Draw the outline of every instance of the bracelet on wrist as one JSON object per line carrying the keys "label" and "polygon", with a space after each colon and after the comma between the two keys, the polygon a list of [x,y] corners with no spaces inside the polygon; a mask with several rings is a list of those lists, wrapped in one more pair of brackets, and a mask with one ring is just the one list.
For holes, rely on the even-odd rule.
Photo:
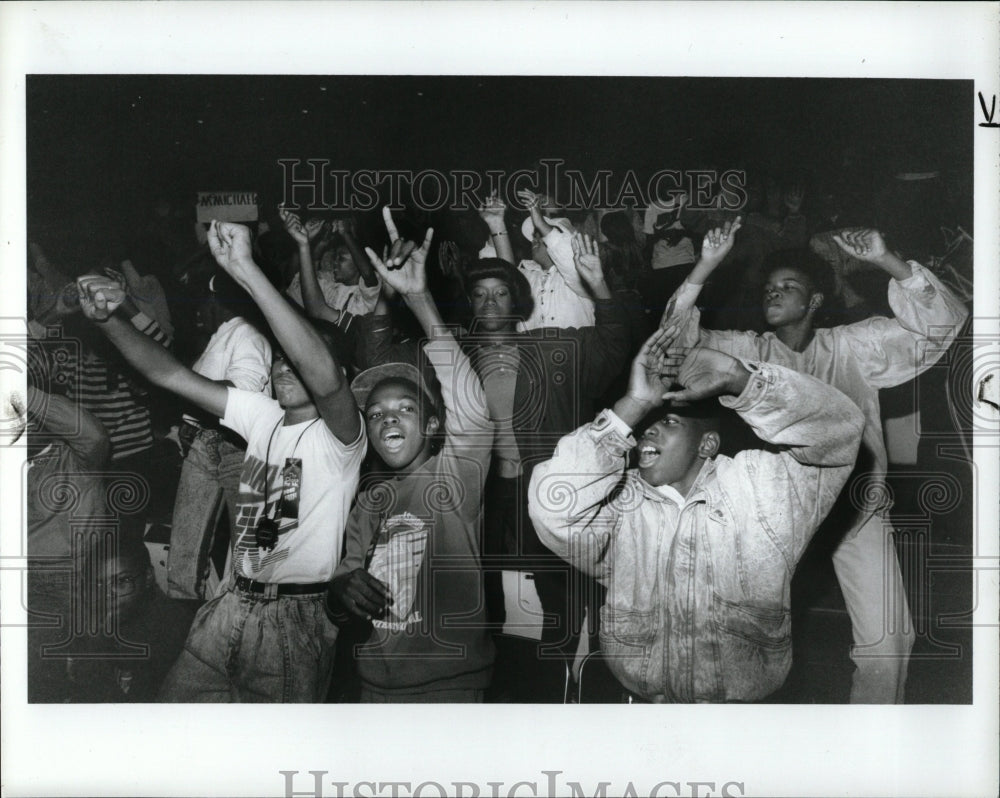
{"label": "bracelet on wrist", "polygon": [[500,231],[495,231],[491,232],[491,237],[507,236],[508,234],[506,230],[502,230]]}

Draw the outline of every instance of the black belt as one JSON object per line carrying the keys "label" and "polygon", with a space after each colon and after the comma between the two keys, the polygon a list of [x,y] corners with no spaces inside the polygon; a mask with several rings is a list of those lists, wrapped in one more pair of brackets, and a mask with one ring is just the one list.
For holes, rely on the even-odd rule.
{"label": "black belt", "polygon": [[325,593],[329,589],[330,582],[305,584],[283,583],[263,583],[238,575],[235,579],[235,584],[237,588],[245,592],[256,594],[262,594],[268,597],[274,597],[284,595],[304,595]]}

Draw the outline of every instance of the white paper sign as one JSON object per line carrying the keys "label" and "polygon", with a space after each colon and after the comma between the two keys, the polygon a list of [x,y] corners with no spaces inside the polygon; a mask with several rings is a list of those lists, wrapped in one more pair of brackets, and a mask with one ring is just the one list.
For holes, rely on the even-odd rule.
{"label": "white paper sign", "polygon": [[214,191],[212,192],[199,192],[196,205],[197,221],[207,223],[213,220],[232,222],[241,222],[258,221],[258,194],[253,192]]}

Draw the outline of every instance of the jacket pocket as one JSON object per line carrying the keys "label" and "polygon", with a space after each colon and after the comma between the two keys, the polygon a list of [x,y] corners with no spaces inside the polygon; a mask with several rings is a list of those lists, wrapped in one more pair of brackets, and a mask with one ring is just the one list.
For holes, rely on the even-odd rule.
{"label": "jacket pocket", "polygon": [[651,684],[650,664],[653,646],[656,636],[657,613],[653,611],[644,612],[618,609],[605,604],[600,611],[600,641],[602,653],[609,669],[626,688],[643,696],[653,695],[663,691],[663,685]]}
{"label": "jacket pocket", "polygon": [[784,681],[792,662],[791,618],[789,609],[781,606],[735,603],[714,595],[713,600],[713,621],[718,637],[722,684],[726,701],[747,701],[760,699],[777,689]]}
{"label": "jacket pocket", "polygon": [[602,638],[608,636],[615,641],[627,645],[645,645],[651,643],[655,636],[656,630],[654,626],[656,611],[639,611],[618,609],[605,604],[600,611],[600,634]]}

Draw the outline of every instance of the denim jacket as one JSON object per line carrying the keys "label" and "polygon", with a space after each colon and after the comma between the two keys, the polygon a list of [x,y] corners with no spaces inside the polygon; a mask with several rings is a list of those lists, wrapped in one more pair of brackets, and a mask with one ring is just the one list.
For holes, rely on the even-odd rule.
{"label": "denim jacket", "polygon": [[962,302],[930,271],[914,261],[908,261],[912,271],[910,278],[889,280],[887,299],[895,318],[874,317],[852,324],[816,329],[812,338],[801,353],[788,348],[773,332],[727,331],[708,330],[700,328],[700,312],[695,304],[702,286],[684,282],[671,299],[660,326],[679,325],[682,345],[714,348],[735,357],[770,362],[812,375],[842,391],[863,411],[866,421],[858,462],[833,514],[845,522],[852,538],[874,512],[885,514],[891,501],[884,482],[888,463],[880,413],[879,390],[896,386],[915,378],[938,362],[954,341],[969,314]]}
{"label": "denim jacket", "polygon": [[599,578],[608,588],[600,626],[601,649],[610,669],[628,689],[652,701],[748,701],[762,698],[781,686],[791,665],[790,583],[797,561],[849,476],[857,454],[865,418],[845,395],[814,378],[773,364],[744,362],[753,374],[740,397],[722,397],[720,403],[737,411],[763,441],[780,446],[780,453],[751,450],[707,460],[687,497],[648,485],[635,469],[626,470],[626,457],[636,440],[622,433],[623,423],[610,411],[561,440],[552,459],[535,468],[529,490],[529,511],[542,542],[567,561]]}

